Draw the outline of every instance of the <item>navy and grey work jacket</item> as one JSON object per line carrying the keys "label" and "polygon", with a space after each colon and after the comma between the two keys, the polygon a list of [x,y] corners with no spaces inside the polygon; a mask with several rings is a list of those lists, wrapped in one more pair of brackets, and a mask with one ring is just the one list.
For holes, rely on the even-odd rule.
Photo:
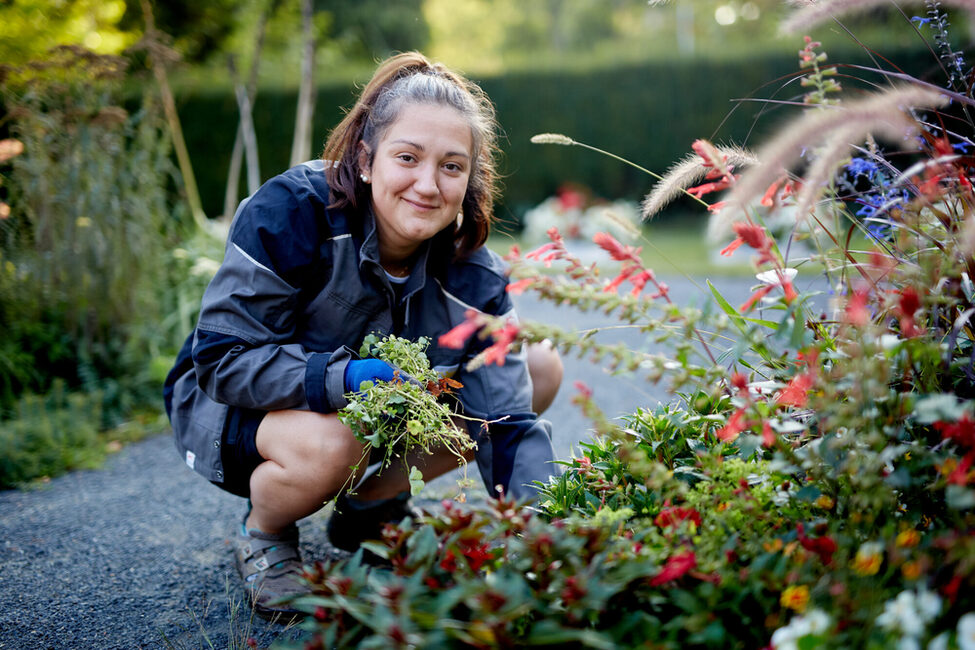
{"label": "navy and grey work jacket", "polygon": [[485,484],[491,494],[497,485],[516,498],[533,496],[532,481],[545,481],[556,472],[550,425],[531,411],[532,388],[524,353],[509,353],[503,366],[491,365],[468,371],[465,363],[488,344],[473,336],[464,350],[439,347],[438,337],[465,320],[467,310],[514,317],[502,260],[484,246],[462,260],[450,260],[425,245],[398,300],[380,263],[374,217],[367,211],[362,217],[327,208],[329,193],[321,160],[297,166],[267,182],[238,208],[229,233],[224,260],[203,296],[198,324],[182,349],[165,385],[165,397],[179,452],[187,464],[212,482],[223,483],[221,444],[230,406],[261,410],[304,409],[325,413],[344,407],[344,369],[368,333],[394,334],[414,341],[423,335],[432,341],[427,353],[434,368],[462,382],[458,397],[465,415],[493,422],[487,430],[473,423],[469,432],[477,444],[476,461]]}

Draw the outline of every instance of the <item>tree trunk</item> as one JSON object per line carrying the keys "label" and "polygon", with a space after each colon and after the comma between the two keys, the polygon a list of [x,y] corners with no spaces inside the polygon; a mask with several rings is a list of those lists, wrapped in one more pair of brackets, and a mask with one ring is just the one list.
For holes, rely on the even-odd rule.
{"label": "tree trunk", "polygon": [[253,124],[250,98],[247,90],[240,81],[233,56],[229,56],[228,65],[235,90],[235,94],[239,109],[240,118],[239,129],[242,133],[243,147],[246,155],[248,184],[250,193],[254,193],[260,185],[260,177],[256,135]]}
{"label": "tree trunk", "polygon": [[[244,151],[244,127],[242,121],[238,126],[229,166],[222,218],[228,221],[233,217],[239,198],[239,180]],[[258,24],[255,39],[255,46],[251,62],[247,90],[247,95],[250,106],[253,107],[256,97],[259,66],[268,20],[273,8],[262,11]],[[249,193],[253,194],[257,188],[252,186],[249,181]],[[259,183],[259,171],[256,175]]]}
{"label": "tree trunk", "polygon": [[309,159],[311,154],[311,132],[315,101],[314,72],[315,43],[313,27],[313,0],[302,0],[302,14],[304,45],[301,68],[301,82],[299,92],[294,135],[291,157],[291,166],[297,165]]}
{"label": "tree trunk", "polygon": [[208,224],[194,175],[191,162],[182,132],[174,99],[166,74],[164,46],[160,43],[154,21],[152,7],[149,0],[140,0],[146,26],[144,37],[151,66],[161,93],[164,110],[173,139],[173,144],[194,222],[202,229],[208,232]]}

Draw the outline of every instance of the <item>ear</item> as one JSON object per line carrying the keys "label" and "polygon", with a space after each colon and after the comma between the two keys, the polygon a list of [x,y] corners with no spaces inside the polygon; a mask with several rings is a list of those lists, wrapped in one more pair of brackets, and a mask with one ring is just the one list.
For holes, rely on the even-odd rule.
{"label": "ear", "polygon": [[358,144],[358,155],[357,160],[359,172],[371,175],[371,163],[370,165],[371,152],[369,147],[365,142],[360,140]]}

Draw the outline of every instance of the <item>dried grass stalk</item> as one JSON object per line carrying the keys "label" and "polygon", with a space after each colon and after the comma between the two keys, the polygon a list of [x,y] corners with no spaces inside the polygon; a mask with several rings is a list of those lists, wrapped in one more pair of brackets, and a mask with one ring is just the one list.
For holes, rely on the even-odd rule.
{"label": "dried grass stalk", "polygon": [[[667,205],[691,187],[701,182],[710,170],[702,165],[701,157],[696,154],[689,154],[669,168],[669,169],[642,202],[642,215],[644,220],[648,220],[658,213]],[[717,146],[717,151],[725,158],[728,165],[735,169],[759,164],[759,158],[752,152],[742,148],[727,146]]]}
{"label": "dried grass stalk", "polygon": [[709,222],[708,237],[718,241],[731,232],[731,224],[740,218],[741,211],[757,196],[761,195],[773,181],[779,178],[800,158],[804,151],[817,151],[818,157],[804,181],[804,194],[800,201],[808,207],[815,201],[834,167],[845,158],[851,148],[871,135],[917,147],[917,123],[907,112],[907,108],[931,108],[944,105],[946,98],[937,92],[916,86],[902,86],[823,110],[811,110],[780,129],[778,136],[759,150],[757,155],[761,162],[742,175],[727,196],[725,207]]}

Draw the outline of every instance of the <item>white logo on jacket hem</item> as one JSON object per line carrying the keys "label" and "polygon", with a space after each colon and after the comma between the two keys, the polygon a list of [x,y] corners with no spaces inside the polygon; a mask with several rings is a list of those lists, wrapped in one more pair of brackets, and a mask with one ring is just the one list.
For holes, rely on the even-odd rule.
{"label": "white logo on jacket hem", "polygon": [[194,468],[196,456],[192,451],[186,450],[186,463],[190,469]]}

